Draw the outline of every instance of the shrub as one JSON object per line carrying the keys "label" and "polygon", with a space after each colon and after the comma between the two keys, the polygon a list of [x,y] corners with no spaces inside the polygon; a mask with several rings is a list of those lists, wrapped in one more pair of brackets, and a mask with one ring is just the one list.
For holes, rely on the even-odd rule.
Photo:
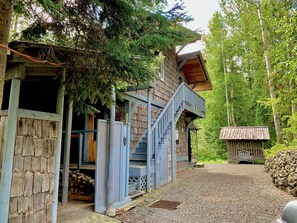
{"label": "shrub", "polygon": [[283,144],[278,144],[274,146],[270,149],[268,149],[264,150],[264,154],[265,158],[270,158],[275,156],[278,152],[288,150],[297,150],[297,146],[296,145],[292,146],[294,145],[288,145],[290,146]]}

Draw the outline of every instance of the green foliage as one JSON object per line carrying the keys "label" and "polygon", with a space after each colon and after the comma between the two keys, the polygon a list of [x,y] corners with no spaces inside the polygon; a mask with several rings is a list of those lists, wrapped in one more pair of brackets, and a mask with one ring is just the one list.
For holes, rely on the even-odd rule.
{"label": "green foliage", "polygon": [[270,149],[268,149],[264,150],[264,154],[265,158],[269,158],[274,157],[277,153],[281,151],[292,150],[297,150],[297,146],[295,145],[294,147],[293,145],[289,146],[284,144],[278,144],[274,146]]}
{"label": "green foliage", "polygon": [[296,144],[297,134],[297,81],[296,75],[297,71],[297,52],[296,48],[297,34],[296,24],[297,20],[296,9],[292,8],[293,0],[280,1],[276,0],[262,1],[261,5],[266,26],[270,56],[272,65],[274,86],[277,98],[274,100],[270,99],[267,74],[263,53],[264,51],[257,9],[256,5],[253,1],[237,0],[221,0],[221,13],[215,13],[209,24],[210,33],[204,37],[206,44],[205,50],[208,70],[213,84],[213,91],[201,95],[206,99],[207,117],[198,122],[201,129],[199,135],[200,148],[206,156],[215,160],[218,155],[221,159],[226,157],[226,146],[219,138],[220,127],[227,126],[229,122],[231,126],[269,126],[271,141],[265,146],[269,147],[275,144],[275,131],[271,107],[274,103],[281,119],[281,126],[283,130],[284,144],[291,145]]}
{"label": "green foliage", "polygon": [[67,93],[74,101],[78,113],[88,113],[94,111],[97,103],[112,104],[110,90],[113,85],[119,89],[128,85],[146,85],[155,78],[155,68],[158,63],[158,54],[173,48],[177,45],[197,39],[198,34],[192,31],[181,28],[178,22],[186,21],[190,19],[183,11],[182,4],[176,4],[170,11],[161,11],[167,1],[158,1],[110,0],[61,1],[53,0],[36,0],[32,8],[32,0],[26,0],[15,3],[30,11],[30,15],[24,15],[32,18],[34,22],[23,32],[23,39],[44,42],[49,40],[55,44],[70,47],[80,52],[82,48],[86,53],[75,53],[68,55],[66,85]]}
{"label": "green foliage", "polygon": [[201,161],[201,163],[210,164],[222,164],[227,163],[227,161],[222,159],[209,159],[205,160],[199,160],[199,164]]}

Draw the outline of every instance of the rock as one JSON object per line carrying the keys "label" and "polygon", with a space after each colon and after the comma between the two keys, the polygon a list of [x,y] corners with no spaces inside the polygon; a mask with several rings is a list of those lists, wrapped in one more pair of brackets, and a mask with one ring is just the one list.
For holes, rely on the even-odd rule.
{"label": "rock", "polygon": [[265,171],[269,173],[271,173],[270,174],[272,178],[272,182],[279,188],[283,190],[285,190],[290,194],[294,196],[297,196],[297,174],[296,170],[297,164],[297,151],[282,151],[278,153],[272,158],[268,158],[265,163]]}
{"label": "rock", "polygon": [[199,162],[195,164],[194,167],[197,168],[204,168],[204,163],[199,163]]}

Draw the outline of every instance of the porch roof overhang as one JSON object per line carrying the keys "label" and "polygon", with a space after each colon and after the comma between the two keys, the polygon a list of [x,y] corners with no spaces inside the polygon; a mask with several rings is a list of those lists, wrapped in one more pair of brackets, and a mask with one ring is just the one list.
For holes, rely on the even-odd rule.
{"label": "porch roof overhang", "polygon": [[178,65],[177,70],[182,72],[187,80],[189,86],[195,91],[201,91],[210,90],[212,89],[212,85],[205,65],[205,61],[202,56],[200,51],[196,51],[196,52],[187,53],[187,54],[178,55],[177,57],[177,61]]}

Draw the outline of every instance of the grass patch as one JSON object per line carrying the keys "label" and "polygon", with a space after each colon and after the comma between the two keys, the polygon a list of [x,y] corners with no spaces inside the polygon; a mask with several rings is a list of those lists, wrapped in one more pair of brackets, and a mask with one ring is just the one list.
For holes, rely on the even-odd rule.
{"label": "grass patch", "polygon": [[206,159],[208,160],[199,160],[199,164],[201,161],[201,163],[210,164],[220,164],[227,163],[227,160],[219,159],[210,160]]}

